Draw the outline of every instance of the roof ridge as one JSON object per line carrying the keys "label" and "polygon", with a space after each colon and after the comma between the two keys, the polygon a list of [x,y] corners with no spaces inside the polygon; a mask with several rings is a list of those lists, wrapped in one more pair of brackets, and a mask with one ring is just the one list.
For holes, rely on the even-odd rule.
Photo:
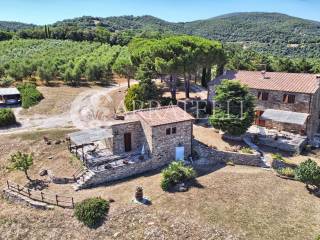
{"label": "roof ridge", "polygon": [[124,115],[136,114],[135,113],[143,112],[147,112],[151,111],[150,112],[158,110],[173,108],[178,107],[177,105],[170,105],[168,106],[163,106],[151,108],[140,109],[138,110],[128,112]]}

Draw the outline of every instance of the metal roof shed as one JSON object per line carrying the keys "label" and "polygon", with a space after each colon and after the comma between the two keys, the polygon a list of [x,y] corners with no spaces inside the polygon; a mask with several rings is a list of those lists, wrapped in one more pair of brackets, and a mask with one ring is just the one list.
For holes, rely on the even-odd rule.
{"label": "metal roof shed", "polygon": [[86,144],[88,144],[103,140],[104,139],[113,138],[112,129],[108,129],[96,128],[97,129],[93,129],[85,130],[69,134],[68,136],[69,136],[71,142],[78,146]]}
{"label": "metal roof shed", "polygon": [[3,104],[8,105],[15,104],[19,104],[20,102],[20,97],[21,99],[20,93],[17,88],[0,88],[0,102],[1,106]]}
{"label": "metal roof shed", "polygon": [[309,116],[309,114],[305,113],[294,112],[288,111],[278,110],[272,109],[268,109],[262,114],[261,119],[264,120],[271,120],[277,122],[283,123],[294,124],[302,126],[304,126]]}
{"label": "metal roof shed", "polygon": [[20,93],[17,88],[0,88],[0,96],[5,96],[16,95],[20,95]]}

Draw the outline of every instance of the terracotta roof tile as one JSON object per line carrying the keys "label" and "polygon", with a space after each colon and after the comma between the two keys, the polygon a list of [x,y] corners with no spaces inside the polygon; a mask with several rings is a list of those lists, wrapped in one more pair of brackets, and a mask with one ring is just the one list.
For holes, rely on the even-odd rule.
{"label": "terracotta roof tile", "polygon": [[168,107],[165,107],[149,109],[135,112],[135,114],[148,124],[150,126],[156,126],[168,124],[177,122],[190,121],[194,119],[192,116],[177,106],[172,106]]}
{"label": "terracotta roof tile", "polygon": [[319,83],[320,79],[317,79],[317,74],[296,73],[274,72],[266,72],[264,78],[262,72],[258,71],[228,71],[225,75],[220,76],[211,82],[212,85],[220,82],[224,79],[235,80],[239,80],[243,84],[247,85],[249,88],[258,89],[281,91],[301,93],[315,93],[319,87]]}

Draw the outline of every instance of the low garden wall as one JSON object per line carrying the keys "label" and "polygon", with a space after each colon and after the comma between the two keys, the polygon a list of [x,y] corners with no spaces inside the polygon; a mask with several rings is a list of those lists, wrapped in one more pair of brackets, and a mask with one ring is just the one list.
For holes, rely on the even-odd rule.
{"label": "low garden wall", "polygon": [[[80,185],[78,189],[90,188],[98,185],[115,181],[127,178],[133,176],[141,174],[153,170],[158,169],[170,163],[172,161],[164,161],[162,156],[158,155],[160,156],[155,156],[151,159],[143,160],[136,162],[130,163],[116,167],[98,171],[92,170],[95,174]],[[260,154],[256,152],[253,154],[246,154],[234,152],[220,151],[209,147],[197,141],[193,141],[193,151],[197,152],[200,158],[193,163],[198,164],[218,164],[218,163],[231,161],[235,164],[241,165],[256,166],[260,167],[265,165],[261,158]]]}
{"label": "low garden wall", "polygon": [[235,164],[240,165],[255,166],[260,167],[265,166],[265,164],[261,158],[261,157],[260,153],[256,152],[252,154],[248,154],[236,152],[223,151],[214,149],[203,144],[195,140],[193,142],[193,149],[197,154],[199,159],[194,161],[197,164],[214,164],[225,163],[231,161]]}
{"label": "low garden wall", "polygon": [[164,166],[164,165],[168,164],[168,162],[162,161],[162,162],[157,159],[147,159],[149,160],[144,160],[139,162],[129,163],[128,164],[113,168],[104,170],[96,171],[94,171],[94,175],[89,179],[83,183],[82,183],[80,187],[80,189],[93,187],[98,185],[115,181],[119,180],[144,173],[153,170],[157,169]]}
{"label": "low garden wall", "polygon": [[66,184],[75,183],[76,181],[76,179],[72,177],[58,177],[54,175],[52,171],[48,170],[48,177],[49,177],[51,182],[55,184]]}

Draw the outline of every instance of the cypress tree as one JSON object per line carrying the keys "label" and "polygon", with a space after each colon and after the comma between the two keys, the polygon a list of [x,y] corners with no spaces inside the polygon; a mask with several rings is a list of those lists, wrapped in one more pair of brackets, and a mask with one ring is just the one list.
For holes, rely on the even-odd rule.
{"label": "cypress tree", "polygon": [[202,71],[201,84],[204,88],[205,87],[207,86],[206,81],[206,76],[207,72],[206,68],[203,68]]}

